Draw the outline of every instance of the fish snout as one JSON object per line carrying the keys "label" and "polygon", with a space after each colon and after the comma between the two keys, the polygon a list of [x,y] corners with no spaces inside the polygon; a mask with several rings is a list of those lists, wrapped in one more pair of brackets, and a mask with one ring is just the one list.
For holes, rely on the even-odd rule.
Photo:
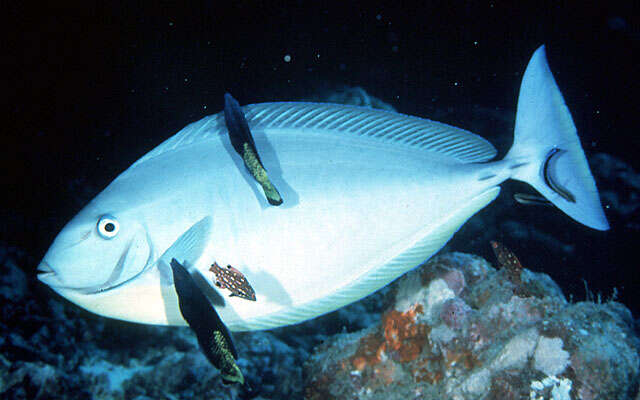
{"label": "fish snout", "polygon": [[51,287],[62,286],[62,283],[57,274],[53,269],[47,262],[43,260],[37,267],[37,278],[42,282],[46,284]]}

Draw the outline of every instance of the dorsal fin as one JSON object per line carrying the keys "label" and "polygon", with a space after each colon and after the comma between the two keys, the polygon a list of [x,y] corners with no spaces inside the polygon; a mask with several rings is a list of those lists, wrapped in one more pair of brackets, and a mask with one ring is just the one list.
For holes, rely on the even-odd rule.
{"label": "dorsal fin", "polygon": [[[329,130],[341,135],[367,136],[383,142],[397,143],[448,156],[465,163],[488,161],[495,156],[496,150],[488,141],[468,131],[438,122],[388,111],[336,104],[314,103],[283,102],[254,104],[243,107],[248,124],[252,130],[271,128],[322,130]],[[180,147],[204,141],[226,132],[225,122],[221,112],[204,118],[187,126],[137,161],[134,165]]]}

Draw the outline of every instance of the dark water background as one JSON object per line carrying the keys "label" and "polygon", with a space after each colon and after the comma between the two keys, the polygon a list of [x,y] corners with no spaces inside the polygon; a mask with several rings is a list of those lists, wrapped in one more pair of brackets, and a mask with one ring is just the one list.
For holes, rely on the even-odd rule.
{"label": "dark water background", "polygon": [[[295,100],[349,86],[359,86],[404,113],[435,119],[468,129],[491,140],[503,154],[510,144],[518,87],[528,59],[539,44],[546,43],[550,65],[572,113],[586,153],[607,153],[638,169],[639,85],[633,56],[640,48],[640,6],[631,0],[590,6],[585,2],[524,2],[448,1],[417,7],[399,2],[322,5],[312,2],[282,2],[259,5],[247,0],[196,5],[162,1],[150,7],[123,3],[51,5],[46,6],[12,3],[5,12],[7,46],[2,57],[5,73],[2,167],[2,191],[0,213],[0,241],[26,251],[33,269],[59,230],[96,193],[139,157],[192,121],[222,109],[223,93],[228,90],[243,104],[266,101]],[[562,235],[565,243],[579,236],[571,257],[549,257],[544,250],[522,241],[515,250],[530,265],[549,273],[567,292],[584,298],[583,278],[593,291],[607,295],[617,286],[620,300],[639,314],[637,263],[639,221],[612,220],[612,232],[592,232],[566,219],[548,228],[537,210],[522,210],[523,221]],[[487,242],[453,240],[453,249],[491,256]]]}

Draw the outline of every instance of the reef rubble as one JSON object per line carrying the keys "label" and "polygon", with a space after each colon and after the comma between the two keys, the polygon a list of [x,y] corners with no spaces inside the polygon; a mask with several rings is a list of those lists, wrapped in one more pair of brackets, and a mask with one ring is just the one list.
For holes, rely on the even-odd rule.
{"label": "reef rubble", "polygon": [[634,322],[628,309],[619,303],[567,302],[559,287],[547,275],[522,269],[518,280],[506,268],[496,269],[480,257],[459,253],[449,253],[437,257],[399,279],[391,288],[394,299],[377,324],[360,332],[337,335],[317,348],[305,366],[305,398],[311,400],[332,398],[347,399],[503,399],[559,400],[632,399],[638,391],[640,364],[640,343],[634,332]]}

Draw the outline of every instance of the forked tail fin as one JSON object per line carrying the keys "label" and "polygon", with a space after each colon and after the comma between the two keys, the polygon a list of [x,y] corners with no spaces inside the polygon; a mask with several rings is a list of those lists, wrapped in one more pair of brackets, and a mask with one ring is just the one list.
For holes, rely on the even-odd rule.
{"label": "forked tail fin", "polygon": [[510,161],[513,169],[511,177],[528,183],[560,209],[578,222],[598,230],[608,230],[609,226],[600,202],[596,186],[578,137],[576,128],[566,105],[547,63],[544,46],[540,46],[534,53],[527,67],[521,85],[518,101],[513,145],[504,159]]}

